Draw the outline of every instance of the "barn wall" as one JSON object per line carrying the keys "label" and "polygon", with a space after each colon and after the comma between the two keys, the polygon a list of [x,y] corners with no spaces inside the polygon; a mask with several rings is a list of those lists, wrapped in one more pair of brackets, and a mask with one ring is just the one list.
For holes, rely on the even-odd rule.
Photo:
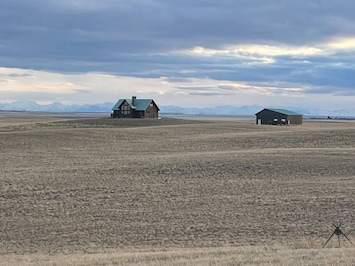
{"label": "barn wall", "polygon": [[268,124],[270,125],[275,124],[275,123],[274,119],[277,119],[277,123],[281,123],[281,122],[283,118],[286,122],[287,120],[287,115],[279,113],[274,112],[270,110],[263,110],[263,111],[256,115],[256,123],[258,123],[258,120],[261,119],[261,124]]}
{"label": "barn wall", "polygon": [[291,115],[293,116],[288,116],[288,120],[290,120],[290,124],[302,124],[302,115]]}
{"label": "barn wall", "polygon": [[301,115],[288,115],[281,113],[275,112],[271,110],[266,109],[256,114],[256,124],[258,124],[258,120],[260,119],[261,120],[261,124],[266,124],[270,125],[274,124],[289,124],[287,123],[294,124],[302,124],[303,116]]}

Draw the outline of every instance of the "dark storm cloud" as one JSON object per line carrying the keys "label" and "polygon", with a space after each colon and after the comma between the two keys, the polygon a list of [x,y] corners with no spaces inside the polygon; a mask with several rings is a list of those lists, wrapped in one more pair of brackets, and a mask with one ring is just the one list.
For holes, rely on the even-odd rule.
{"label": "dark storm cloud", "polygon": [[[67,61],[100,62],[111,62],[120,59],[121,54],[133,54],[152,53],[192,47],[198,45],[209,47],[219,47],[224,44],[262,42],[299,43],[314,42],[335,34],[349,35],[355,33],[354,20],[352,12],[353,2],[341,0],[295,1],[286,0],[282,1],[274,0],[264,1],[260,0],[238,1],[223,0],[219,1],[142,1],[123,0],[119,1],[68,0],[56,1],[33,0],[28,2],[20,0],[6,0],[2,2],[0,14],[1,56],[12,57],[9,63],[21,65],[22,58],[39,58],[38,67],[46,60],[57,60],[56,65]],[[80,67],[78,63],[67,66],[68,69]]]}
{"label": "dark storm cloud", "polygon": [[23,68],[64,72],[83,72],[96,71],[136,77],[169,77],[170,81],[192,77],[234,81],[259,82],[289,82],[305,84],[316,87],[317,93],[326,93],[340,91],[348,95],[353,95],[354,53],[338,52],[332,54],[282,55],[263,56],[250,52],[242,52],[236,57],[225,54],[210,56],[202,56],[173,52],[187,50],[197,46],[212,49],[224,49],[227,45],[248,44],[256,44],[290,46],[309,46],[321,44],[336,36],[355,36],[355,18],[353,14],[353,0],[316,0],[312,1],[270,0],[222,0],[218,1],[204,0],[72,0],[51,1],[45,0],[3,0],[0,9],[0,58],[2,67]]}

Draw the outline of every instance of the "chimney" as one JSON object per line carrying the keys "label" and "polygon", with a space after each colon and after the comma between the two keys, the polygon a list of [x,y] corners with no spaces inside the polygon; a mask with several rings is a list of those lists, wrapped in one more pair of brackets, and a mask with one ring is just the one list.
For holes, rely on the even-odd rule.
{"label": "chimney", "polygon": [[136,106],[137,101],[136,97],[137,98],[136,96],[132,96],[132,105],[135,106]]}

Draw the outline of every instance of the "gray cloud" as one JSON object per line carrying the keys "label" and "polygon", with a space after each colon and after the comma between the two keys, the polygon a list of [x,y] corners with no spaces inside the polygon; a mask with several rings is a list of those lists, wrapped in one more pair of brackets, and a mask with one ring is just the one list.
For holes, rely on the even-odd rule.
{"label": "gray cloud", "polygon": [[88,90],[82,89],[73,89],[73,91],[78,93],[85,94],[92,93]]}
{"label": "gray cloud", "polygon": [[12,73],[7,75],[9,77],[34,77],[30,74],[25,73],[19,74],[15,73]]}
{"label": "gray cloud", "polygon": [[[149,78],[167,77],[168,82],[188,82],[188,78],[208,78],[213,80],[273,84],[277,89],[277,81],[281,84],[291,83],[314,88],[305,91],[311,93],[342,95],[355,95],[353,83],[355,54],[353,50],[340,50],[315,54],[287,54],[269,55],[259,54],[254,51],[243,51],[235,55],[224,53],[204,56],[180,52],[198,46],[219,51],[230,45],[252,44],[277,46],[316,46],[320,49],[326,49],[320,45],[337,36],[355,36],[355,18],[353,14],[353,0],[323,0],[305,1],[253,0],[243,1],[223,0],[219,1],[203,0],[117,0],[64,0],[58,1],[36,0],[29,1],[17,0],[4,0],[1,5],[0,14],[0,51],[1,67],[8,67],[43,70],[67,73],[103,72],[115,75]],[[185,87],[189,92],[198,95],[215,94],[214,88]],[[235,88],[227,85],[217,88],[226,92]],[[27,77],[25,72],[10,77]],[[76,90],[82,94],[86,91]]]}
{"label": "gray cloud", "polygon": [[117,56],[124,54],[135,54],[166,51],[200,45],[211,47],[219,47],[224,44],[237,43],[268,43],[272,42],[297,44],[316,42],[334,35],[353,35],[355,32],[352,1],[336,0],[322,1],[284,1],[268,0],[234,1],[224,0],[216,2],[206,1],[142,1],[70,1],[66,0],[53,2],[54,1],[34,0],[28,3],[20,0],[2,2],[0,21],[0,36],[7,36],[2,42],[7,47],[2,49],[2,55],[37,56],[43,59],[54,58],[61,60],[99,61],[115,60]]}
{"label": "gray cloud", "polygon": [[190,91],[209,91],[211,89],[217,88],[214,86],[201,86],[197,87],[191,86],[176,86],[175,88],[179,90],[185,91],[183,90]]}
{"label": "gray cloud", "polygon": [[189,95],[194,96],[223,96],[227,95],[225,93],[213,92],[189,92]]}

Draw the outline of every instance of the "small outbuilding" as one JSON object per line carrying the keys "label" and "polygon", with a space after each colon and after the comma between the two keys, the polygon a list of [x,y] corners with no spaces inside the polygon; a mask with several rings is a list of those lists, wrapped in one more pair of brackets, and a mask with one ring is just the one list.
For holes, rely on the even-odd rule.
{"label": "small outbuilding", "polygon": [[304,115],[295,112],[283,109],[264,109],[254,115],[256,115],[256,124],[277,125],[298,125],[302,124],[303,116]]}
{"label": "small outbuilding", "polygon": [[111,117],[114,118],[158,118],[158,113],[160,110],[156,103],[151,99],[138,99],[134,96],[130,99],[119,99],[115,105],[113,106],[112,111]]}

